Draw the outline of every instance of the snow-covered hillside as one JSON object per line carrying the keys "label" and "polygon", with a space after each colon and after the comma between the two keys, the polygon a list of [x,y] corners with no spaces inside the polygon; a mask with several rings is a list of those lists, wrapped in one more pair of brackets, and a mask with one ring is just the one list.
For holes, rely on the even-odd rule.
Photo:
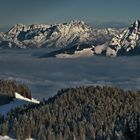
{"label": "snow-covered hillside", "polygon": [[26,98],[17,93],[15,93],[15,98],[12,100],[14,101],[12,101],[8,104],[7,104],[0,106],[0,113],[4,115],[5,115],[12,109],[19,106],[26,104],[33,103],[37,104],[41,103],[37,100],[33,98],[31,99]]}

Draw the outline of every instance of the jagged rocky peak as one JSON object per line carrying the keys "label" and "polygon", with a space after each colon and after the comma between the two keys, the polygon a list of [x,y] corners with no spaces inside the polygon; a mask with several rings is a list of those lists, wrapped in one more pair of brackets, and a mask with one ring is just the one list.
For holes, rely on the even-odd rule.
{"label": "jagged rocky peak", "polygon": [[75,26],[79,25],[80,26],[87,25],[84,21],[80,20],[72,20],[72,21],[64,23],[62,24],[65,25],[75,25],[73,26],[77,25]]}
{"label": "jagged rocky peak", "polygon": [[133,26],[132,24],[133,29],[138,30],[140,29],[140,20],[136,20],[133,24]]}
{"label": "jagged rocky peak", "polygon": [[62,33],[64,30],[65,33],[69,31],[70,32],[86,32],[91,30],[91,27],[84,22],[85,21],[77,20],[73,20],[73,21],[60,24],[54,26],[58,29],[56,30],[62,30]]}
{"label": "jagged rocky peak", "polygon": [[38,29],[39,30],[46,29],[50,27],[50,25],[44,24],[35,24],[27,25],[21,24],[17,24],[11,28],[8,32],[10,34],[15,34],[19,32],[24,31],[25,32],[29,30],[29,31],[32,30]]}
{"label": "jagged rocky peak", "polygon": [[129,29],[124,32],[125,33],[124,36],[125,38],[128,42],[133,43],[139,40],[140,36],[140,20],[136,20]]}
{"label": "jagged rocky peak", "polygon": [[116,53],[120,55],[127,54],[139,54],[140,52],[140,20],[136,20],[131,26],[123,31],[120,35],[113,38],[112,37],[111,44],[110,42],[112,48],[116,51]]}
{"label": "jagged rocky peak", "polygon": [[23,31],[27,26],[23,24],[17,24],[11,28],[8,32],[10,34],[14,34],[20,31]]}
{"label": "jagged rocky peak", "polygon": [[120,35],[121,40],[123,41],[125,38],[128,42],[133,43],[139,40],[140,34],[140,20],[136,20],[131,26],[132,27],[127,28],[129,29],[123,30],[125,31],[121,34]]}
{"label": "jagged rocky peak", "polygon": [[83,21],[81,20],[74,20],[70,22],[71,25],[72,23],[72,25],[80,27],[84,29],[84,30],[89,29],[91,29],[91,27]]}

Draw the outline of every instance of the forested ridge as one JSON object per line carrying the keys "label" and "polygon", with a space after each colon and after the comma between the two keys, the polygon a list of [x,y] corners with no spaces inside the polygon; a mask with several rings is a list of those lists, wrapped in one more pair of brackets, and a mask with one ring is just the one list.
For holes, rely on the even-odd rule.
{"label": "forested ridge", "polygon": [[44,100],[38,105],[33,104],[17,108],[11,111],[5,119],[1,115],[0,124],[0,135],[8,135],[19,140],[24,140],[29,137],[39,140],[140,140],[140,92],[130,91],[125,91],[121,89],[112,87],[98,87],[90,86],[86,87],[82,87],[63,89],[59,91],[54,97]]}

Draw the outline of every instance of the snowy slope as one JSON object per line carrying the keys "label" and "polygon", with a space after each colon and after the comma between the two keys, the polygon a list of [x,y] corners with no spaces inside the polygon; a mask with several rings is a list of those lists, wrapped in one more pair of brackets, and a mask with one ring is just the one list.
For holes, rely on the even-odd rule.
{"label": "snowy slope", "polygon": [[26,98],[17,93],[15,93],[15,99],[8,104],[7,104],[0,106],[0,113],[4,114],[5,115],[12,109],[19,106],[26,104],[33,103],[39,104],[40,102],[37,100],[33,98],[31,99]]}
{"label": "snowy slope", "polygon": [[[0,140],[15,140],[17,139],[13,139],[8,136],[0,136]],[[28,140],[35,140],[31,138],[27,138],[29,139],[25,139]]]}
{"label": "snowy slope", "polygon": [[8,136],[0,136],[0,140],[15,140],[17,139],[13,139]]}

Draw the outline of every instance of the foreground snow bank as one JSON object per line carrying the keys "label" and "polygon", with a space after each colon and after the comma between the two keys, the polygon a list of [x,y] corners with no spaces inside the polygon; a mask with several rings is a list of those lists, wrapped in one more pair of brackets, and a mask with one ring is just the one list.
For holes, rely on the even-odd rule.
{"label": "foreground snow bank", "polygon": [[15,140],[17,139],[13,139],[7,136],[0,136],[0,140]]}
{"label": "foreground snow bank", "polygon": [[[0,140],[15,140],[17,139],[13,139],[8,136],[0,136]],[[25,139],[28,140],[35,140],[31,138],[27,138],[29,139]]]}
{"label": "foreground snow bank", "polygon": [[0,106],[0,113],[4,115],[6,115],[10,110],[14,108],[25,104],[34,103],[38,104],[41,103],[37,100],[33,98],[31,99],[26,98],[17,93],[15,93],[15,99],[11,102],[8,104],[7,104]]}

